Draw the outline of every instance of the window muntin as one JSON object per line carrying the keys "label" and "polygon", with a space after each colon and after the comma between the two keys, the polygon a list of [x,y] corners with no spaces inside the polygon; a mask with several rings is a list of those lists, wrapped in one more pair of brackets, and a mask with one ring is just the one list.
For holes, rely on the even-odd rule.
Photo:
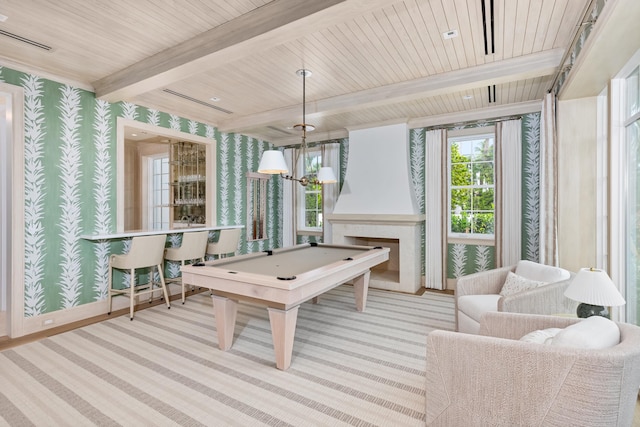
{"label": "window muntin", "polygon": [[449,204],[450,208],[449,223],[449,235],[457,237],[493,237],[495,224],[495,135],[487,133],[460,137],[451,137],[448,142],[449,164]]}

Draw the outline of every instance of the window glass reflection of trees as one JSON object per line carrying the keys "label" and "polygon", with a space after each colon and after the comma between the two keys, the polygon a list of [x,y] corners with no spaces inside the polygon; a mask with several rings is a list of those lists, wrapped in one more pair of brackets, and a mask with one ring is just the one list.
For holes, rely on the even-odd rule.
{"label": "window glass reflection of trees", "polygon": [[[323,216],[322,207],[322,185],[310,183],[304,188],[304,229],[322,229]],[[305,176],[316,176],[322,164],[322,157],[320,152],[309,152],[305,160]]]}
{"label": "window glass reflection of trees", "polygon": [[494,146],[494,135],[482,135],[471,138],[451,138],[449,143],[450,153],[450,233],[493,235],[495,219]]}

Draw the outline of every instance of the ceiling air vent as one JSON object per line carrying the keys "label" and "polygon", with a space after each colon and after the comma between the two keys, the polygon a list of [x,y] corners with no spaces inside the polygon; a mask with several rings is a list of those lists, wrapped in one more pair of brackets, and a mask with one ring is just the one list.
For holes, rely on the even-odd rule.
{"label": "ceiling air vent", "polygon": [[282,133],[288,136],[293,135],[292,133],[277,127],[273,126],[267,126],[268,129],[281,133]]}
{"label": "ceiling air vent", "polygon": [[233,112],[225,109],[203,101],[196,99],[184,94],[168,89],[163,89],[163,92],[176,96],[177,96],[190,101],[222,112],[228,114],[233,114]]}
{"label": "ceiling air vent", "polygon": [[44,50],[48,51],[52,50],[52,47],[43,44],[12,33],[2,30],[0,30],[0,35],[3,35],[9,37],[13,39],[30,45]]}
{"label": "ceiling air vent", "polygon": [[495,36],[494,32],[495,30],[494,7],[494,0],[480,0],[481,2],[483,29],[484,43],[485,55],[495,54]]}

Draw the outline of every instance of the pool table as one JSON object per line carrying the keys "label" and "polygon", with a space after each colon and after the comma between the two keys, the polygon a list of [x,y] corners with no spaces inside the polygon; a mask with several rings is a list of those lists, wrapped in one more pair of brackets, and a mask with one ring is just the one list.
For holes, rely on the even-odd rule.
{"label": "pool table", "polygon": [[363,311],[365,307],[371,268],[387,260],[389,256],[389,248],[364,246],[349,246],[312,243],[204,262],[204,265],[190,265],[182,267],[182,280],[186,283],[211,290],[215,314],[219,349],[226,350],[231,348],[235,326],[238,300],[249,301],[267,306],[270,321],[277,369],[286,370],[291,362],[298,307],[305,301],[312,300],[316,302],[319,295],[352,279],[357,311]]}

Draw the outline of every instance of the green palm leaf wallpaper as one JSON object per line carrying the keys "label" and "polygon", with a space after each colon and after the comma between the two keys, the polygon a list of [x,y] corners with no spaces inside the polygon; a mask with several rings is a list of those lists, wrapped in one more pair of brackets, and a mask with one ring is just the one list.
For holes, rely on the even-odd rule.
{"label": "green palm leaf wallpaper", "polygon": [[[533,261],[539,261],[539,233],[540,137],[540,113],[530,113],[522,116],[522,231],[522,258]],[[448,278],[456,278],[460,276],[495,268],[495,246],[464,244],[457,243],[448,245],[446,272]],[[410,161],[415,194],[422,213],[424,213],[424,189],[422,184],[425,171],[424,150],[426,128],[415,128],[410,130]],[[456,127],[456,129],[468,127],[481,127],[487,125],[482,123],[471,126]],[[430,238],[423,233],[422,250],[424,255],[424,240]]]}
{"label": "green palm leaf wallpaper", "polygon": [[[94,135],[93,140],[95,172],[93,179],[94,186],[93,199],[94,214],[89,216],[94,218],[94,230],[98,233],[109,233],[109,225],[112,221],[111,206],[111,189],[113,169],[111,163],[111,157],[109,152],[111,136],[110,111],[111,107],[108,102],[97,100],[94,116]],[[96,301],[107,299],[108,259],[110,252],[110,245],[108,241],[101,241],[94,244],[94,254],[96,261],[96,266],[93,289]]]}
{"label": "green palm leaf wallpaper", "polygon": [[[25,210],[25,273],[24,308],[26,316],[31,316],[41,313],[44,309],[45,305],[43,285],[44,267],[46,252],[44,245],[45,239],[43,222],[44,218],[44,205],[45,181],[43,161],[44,155],[44,128],[43,81],[32,75],[16,76],[18,85],[23,87],[25,92],[24,107],[25,138],[24,145],[25,169],[25,192],[24,196]],[[3,81],[6,81],[4,74],[9,71],[3,68]]]}
{"label": "green palm leaf wallpaper", "polygon": [[[240,135],[220,133],[212,126],[129,103],[109,103],[96,99],[94,93],[4,67],[0,69],[0,81],[24,88],[24,147],[25,285],[25,316],[29,317],[106,299],[109,254],[126,251],[130,241],[114,241],[91,242],[78,238],[84,234],[115,232],[116,204],[116,118],[122,117],[211,139],[217,145],[218,156],[216,160],[218,192],[215,196],[217,224],[244,224],[246,205],[246,172],[256,170],[262,152],[273,147],[269,143]],[[280,241],[281,190],[278,179],[271,179],[268,186],[269,227],[267,240],[247,243],[242,237],[241,252],[250,252],[278,246]],[[120,281],[128,283],[126,274]],[[177,243],[169,239],[169,245]]]}

